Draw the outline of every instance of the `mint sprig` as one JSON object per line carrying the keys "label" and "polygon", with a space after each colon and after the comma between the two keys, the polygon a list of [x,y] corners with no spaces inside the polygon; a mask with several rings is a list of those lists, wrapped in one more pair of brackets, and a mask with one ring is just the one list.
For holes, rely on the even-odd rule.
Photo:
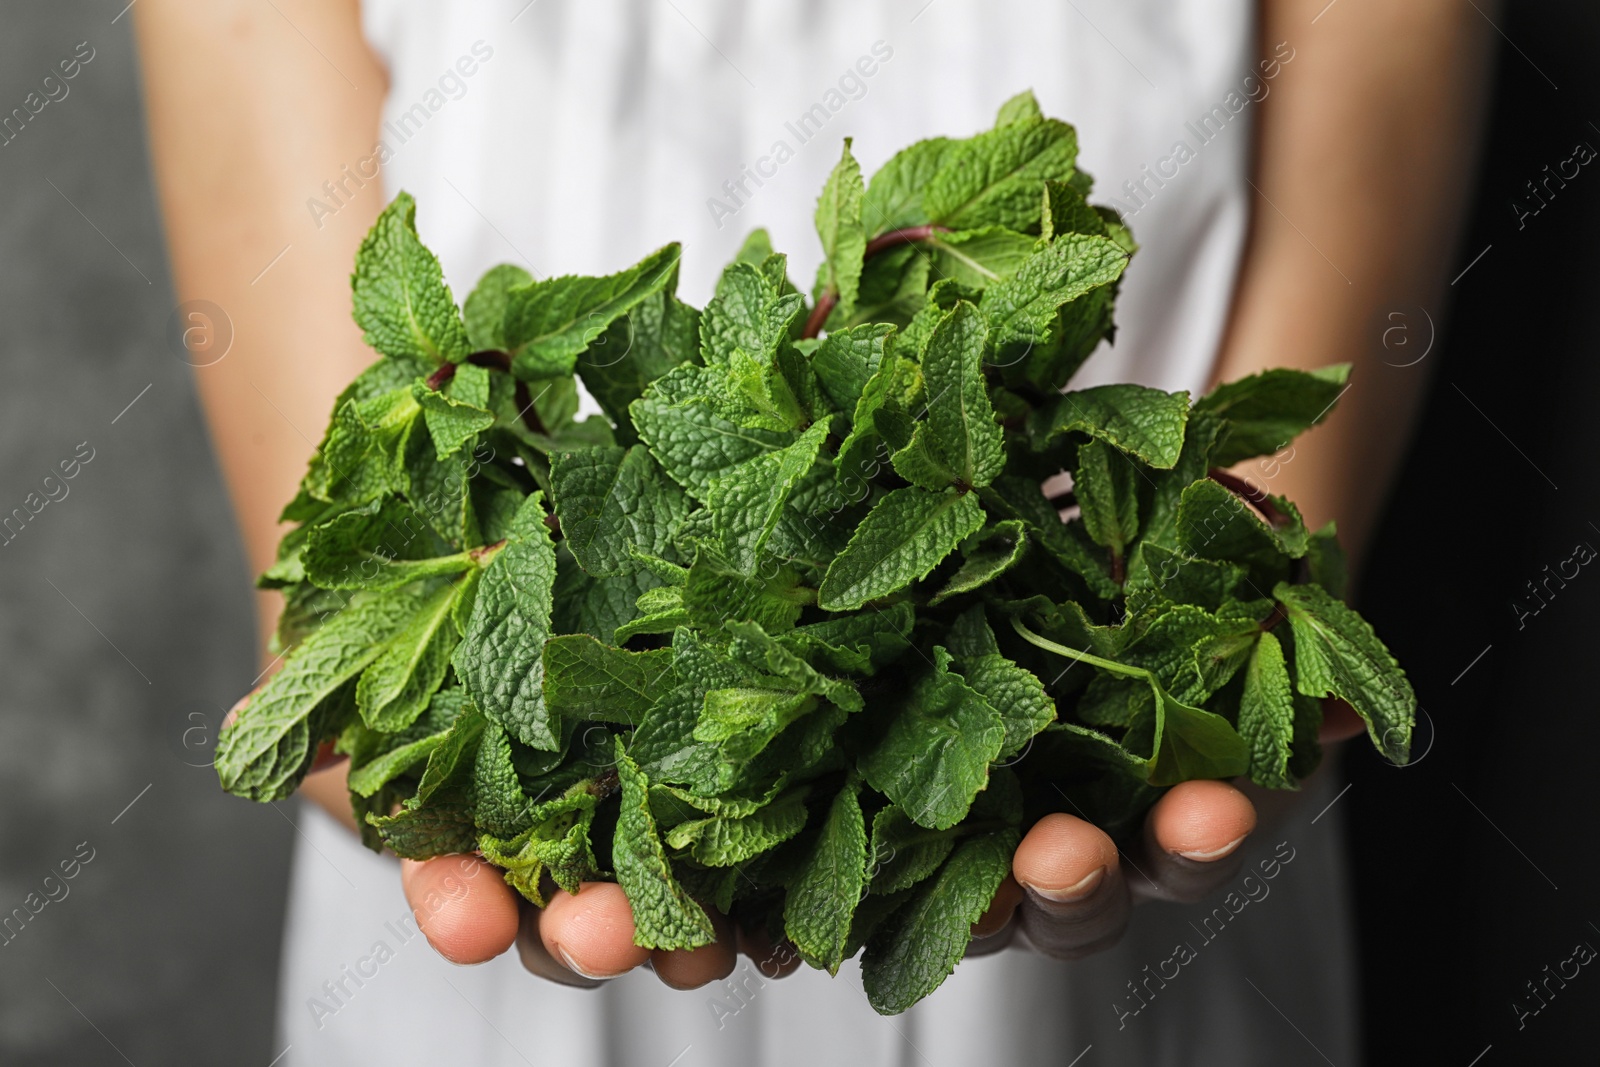
{"label": "mint sprig", "polygon": [[[261,585],[284,590],[283,668],[256,692],[221,738],[216,765],[225,789],[263,802],[289,795],[327,741],[351,757],[351,799],[372,844],[411,858],[477,850],[535,905],[588,879],[618,880],[633,902],[640,945],[691,949],[713,939],[712,908],[792,942],[806,962],[831,971],[859,951],[871,1004],[892,1014],[928,995],[954,968],[1028,826],[1068,807],[1125,838],[1165,787],[1188,779],[1242,777],[1285,789],[1316,767],[1317,697],[1350,701],[1387,757],[1405,762],[1416,703],[1404,674],[1364,621],[1340,601],[1344,567],[1332,529],[1310,533],[1293,505],[1222,469],[1277,450],[1328,415],[1349,368],[1266,371],[1197,399],[1127,383],[1063,392],[1074,371],[1112,331],[1116,287],[1136,246],[1116,213],[1090,205],[1072,127],[1044,116],[1028,93],[1006,102],[992,131],[913,144],[865,181],[847,144],[816,208],[823,261],[808,301],[761,230],[750,236],[703,311],[677,300],[677,245],[607,277],[536,279],[516,266],[492,269],[458,309],[401,193],[362,245],[353,279],[356,319],[382,358],[347,388],[285,520],[294,523]],[[1071,492],[1046,500],[1039,485],[1057,471],[1073,474]],[[580,381],[604,414],[577,419]]]}

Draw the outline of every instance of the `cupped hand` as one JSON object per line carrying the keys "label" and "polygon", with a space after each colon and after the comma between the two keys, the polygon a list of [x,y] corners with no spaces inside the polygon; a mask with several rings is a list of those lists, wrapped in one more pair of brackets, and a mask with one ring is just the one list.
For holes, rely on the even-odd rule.
{"label": "cupped hand", "polygon": [[[1039,952],[1060,959],[1081,958],[1114,945],[1125,930],[1133,903],[1144,900],[1197,901],[1217,889],[1239,871],[1244,841],[1257,825],[1257,809],[1242,791],[1226,781],[1198,780],[1171,787],[1148,813],[1140,841],[1123,855],[1106,832],[1071,813],[1048,814],[1030,829],[1013,855],[1013,867],[986,914],[974,926],[973,955],[1004,947],[1018,929]],[[801,962],[792,947],[753,936],[713,913],[719,939],[697,950],[650,950],[635,946],[633,914],[621,887],[613,883],[583,883],[577,894],[556,891],[546,909],[533,908],[502,880],[497,869],[475,857],[456,855],[418,862],[402,861],[402,886],[423,933],[440,954],[459,965],[485,962],[516,946],[523,965],[534,974],[569,986],[592,987],[646,964],[670,987],[690,990],[729,976],[742,952],[770,979],[790,974]],[[1359,733],[1362,725],[1349,708],[1329,701],[1321,739],[1327,744]]]}
{"label": "cupped hand", "polygon": [[726,977],[734,970],[737,952],[749,956],[768,978],[792,973],[800,961],[793,951],[735,930],[725,917],[711,913],[718,935],[716,943],[694,950],[651,950],[635,946],[633,914],[620,885],[603,882],[584,882],[576,895],[557,890],[545,908],[534,908],[501,879],[499,871],[477,857],[456,855],[421,861],[402,861],[401,883],[421,929],[432,946],[447,959],[460,965],[485,962],[516,946],[522,964],[533,974],[568,986],[593,987],[647,963],[662,982],[676,989],[693,989]]}

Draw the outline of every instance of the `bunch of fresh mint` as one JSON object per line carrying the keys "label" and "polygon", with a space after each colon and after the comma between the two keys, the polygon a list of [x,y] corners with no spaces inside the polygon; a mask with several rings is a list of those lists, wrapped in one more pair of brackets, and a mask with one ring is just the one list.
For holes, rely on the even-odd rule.
{"label": "bunch of fresh mint", "polygon": [[[1330,409],[1348,370],[1274,371],[1222,386],[1201,400],[1131,384],[1060,391],[1112,328],[1113,297],[1134,245],[1115,213],[1088,205],[1073,132],[1023,94],[1005,105],[993,130],[911,145],[865,184],[847,143],[815,212],[825,257],[809,301],[757,231],[700,312],[674,297],[680,250],[670,245],[615,276],[536,279],[513,265],[490,270],[459,311],[402,193],[365,239],[353,275],[355,317],[381,358],[348,387],[285,520],[296,523],[262,582],[287,598],[277,637],[285,661],[223,735],[215,762],[226,790],[264,802],[290,794],[326,743],[349,756],[351,798],[372,844],[412,858],[478,851],[535,905],[583,880],[616,879],[632,901],[641,946],[691,949],[714,940],[709,908],[788,940],[808,963],[832,971],[861,949],[866,992],[879,1012],[900,1012],[935,989],[958,962],[1026,827],[1049,811],[1073,811],[1126,836],[1166,785],[1234,775],[1289,789],[1316,764],[1320,697],[1347,699],[1388,757],[1406,760],[1415,702],[1405,677],[1366,623],[1341,602],[1341,557],[1331,528],[1309,532],[1292,505],[1220,470],[1281,448]],[[1071,471],[1072,493],[1047,499],[1040,483]],[[580,379],[603,413],[578,421]]]}

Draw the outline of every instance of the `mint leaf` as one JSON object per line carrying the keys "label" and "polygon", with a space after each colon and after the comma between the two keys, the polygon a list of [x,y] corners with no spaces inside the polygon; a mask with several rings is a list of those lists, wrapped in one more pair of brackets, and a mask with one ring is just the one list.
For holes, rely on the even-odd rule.
{"label": "mint leaf", "polygon": [[1183,490],[1177,522],[1180,551],[1191,555],[1224,560],[1234,560],[1271,567],[1306,554],[1309,536],[1295,509],[1281,498],[1268,497],[1273,504],[1282,506],[1287,520],[1282,526],[1270,525],[1248,504],[1223,486],[1213,481],[1200,480]]}
{"label": "mint leaf", "polygon": [[1133,384],[1115,384],[1068,392],[1037,412],[1029,429],[1040,445],[1064,433],[1080,433],[1105,442],[1156,468],[1171,468],[1179,461],[1189,414],[1188,395],[1184,392],[1170,393]]}
{"label": "mint leaf", "polygon": [[1408,761],[1410,740],[1415,719],[1416,697],[1405,674],[1365,620],[1317,586],[1278,583],[1272,594],[1286,611],[1294,633],[1294,664],[1298,691],[1308,697],[1336,696],[1350,703],[1365,721],[1371,740],[1393,762],[1403,765]]}
{"label": "mint leaf", "polygon": [[409,622],[384,645],[379,655],[361,675],[355,690],[355,705],[367,726],[375,730],[392,733],[407,728],[421,715],[444,680],[458,636],[450,618],[462,587],[444,582],[421,605]]}
{"label": "mint leaf", "polygon": [[544,703],[554,713],[571,718],[636,725],[650,708],[661,688],[671,684],[671,649],[631,652],[607,646],[586,633],[551,637],[544,646]]}
{"label": "mint leaf", "polygon": [[1028,546],[1025,524],[1019,520],[1006,520],[995,524],[983,534],[980,544],[964,551],[963,563],[949,580],[928,602],[931,608],[955,596],[970,592],[994,581],[1019,564],[1026,554]]}
{"label": "mint leaf", "polygon": [[983,371],[988,329],[975,306],[963,300],[934,328],[922,357],[924,381],[928,397],[928,426],[936,452],[964,486],[971,488],[988,484],[1004,466],[1003,434],[995,419]]}
{"label": "mint leaf", "polygon": [[989,226],[979,229],[935,234],[925,242],[935,276],[940,279],[951,279],[974,289],[980,290],[1014,275],[1036,250],[1036,238],[999,226]]}
{"label": "mint leaf", "polygon": [[379,590],[397,588],[425,578],[458,574],[474,567],[472,553],[438,554],[449,546],[442,544],[412,507],[396,500],[377,501],[343,512],[327,522],[309,528],[302,560],[307,579],[323,588]]}
{"label": "mint leaf", "polygon": [[904,698],[896,702],[896,712],[881,740],[859,762],[870,784],[905,809],[914,822],[933,829],[947,829],[965,817],[975,795],[986,785],[989,763],[997,758],[1005,743],[1006,730],[1000,713],[959,675],[950,671],[951,657],[943,648],[935,648],[934,669],[919,675]]}
{"label": "mint leaf", "polygon": [[982,525],[985,514],[973,495],[950,491],[938,494],[915,487],[888,492],[869,512],[846,547],[830,565],[817,594],[819,606],[830,611],[851,610],[923,578],[963,540]]}
{"label": "mint leaf", "polygon": [[1026,233],[1037,231],[1043,183],[1047,179],[1067,179],[1074,173],[1077,145],[1075,130],[1065,123],[1048,119],[1026,119],[1010,122],[957,144],[945,157],[938,172],[929,180],[923,203],[930,220],[955,229],[972,229],[987,225],[998,225]]}
{"label": "mint leaf", "polygon": [[[420,381],[413,385],[413,395],[421,410],[438,459],[446,460],[494,424],[496,416],[486,408],[488,401],[487,370],[465,363],[455,373],[465,386],[481,378],[481,402],[464,402],[452,394],[462,390],[433,391]],[[450,384],[455,385],[455,377]]]}
{"label": "mint leaf", "polygon": [[454,654],[453,664],[487,718],[503,726],[513,737],[535,748],[550,750],[558,745],[554,716],[543,700],[543,645],[548,634],[556,567],[554,549],[544,524],[543,496],[536,491],[526,499],[516,518],[512,538],[494,556],[480,580],[467,629]]}
{"label": "mint leaf", "polygon": [[894,333],[894,327],[881,323],[868,323],[860,326],[830,332],[811,355],[810,361],[822,387],[836,406],[844,411],[854,411],[868,382],[878,370],[882,362],[888,340]]}
{"label": "mint leaf", "polygon": [[995,125],[998,128],[1012,123],[1042,119],[1043,115],[1032,90],[1026,90],[1009,99],[1000,107]]}
{"label": "mint leaf", "polygon": [[1081,511],[1085,531],[1094,542],[1109,549],[1117,557],[1122,557],[1139,532],[1139,495],[1141,479],[1132,459],[1095,438],[1078,448],[1078,466],[1074,474],[1073,492]]}
{"label": "mint leaf", "polygon": [[635,552],[658,557],[668,551],[688,509],[688,502],[681,489],[666,478],[645,448],[595,447],[552,454],[550,478],[555,509],[566,545],[586,571],[597,576],[610,576],[637,569]]}
{"label": "mint leaf", "polygon": [[965,683],[1000,714],[1004,730],[1004,741],[995,758],[1004,760],[1024,750],[1035,735],[1056,720],[1056,707],[1039,678],[1003,655],[992,653],[962,659],[957,665]]}
{"label": "mint leaf", "polygon": [[1249,663],[1239,706],[1239,732],[1250,747],[1250,776],[1253,782],[1265,788],[1289,788],[1294,785],[1289,769],[1295,715],[1294,700],[1282,647],[1274,635],[1268,632],[1260,635]]}
{"label": "mint leaf", "polygon": [[935,990],[953,972],[971,940],[971,927],[988,907],[1003,878],[1010,872],[1011,854],[1021,836],[1012,829],[975,836],[962,843],[933,878],[924,883],[869,940],[862,964],[863,984],[873,1008],[883,1015],[899,1014]]}
{"label": "mint leaf", "polygon": [[630,312],[593,340],[577,362],[577,375],[609,419],[617,425],[618,443],[631,444],[635,437],[628,416],[628,408],[658,378],[681,364],[699,361],[700,312],[677,299],[669,290],[642,299]]}
{"label": "mint leaf", "polygon": [[819,269],[816,290],[818,299],[825,291],[837,295],[835,314],[846,319],[854,309],[858,295],[867,238],[862,219],[864,188],[860,169],[850,152],[851,140],[846,137],[840,160],[826,182],[815,212],[816,229],[821,240],[824,259]]}
{"label": "mint leaf", "polygon": [[635,926],[635,945],[653,949],[694,949],[713,943],[716,935],[712,923],[702,907],[683,892],[673,875],[649,805],[649,783],[618,737],[615,743],[615,756],[622,796],[613,842],[613,862],[616,875],[632,908]]}
{"label": "mint leaf", "polygon": [[785,932],[803,959],[835,975],[843,959],[855,906],[863,895],[866,881],[867,837],[855,783],[848,783],[835,796],[798,880],[788,888],[784,909]]}
{"label": "mint leaf", "polygon": [[825,421],[814,424],[793,443],[782,449],[757,456],[717,477],[708,487],[707,502],[726,557],[735,568],[746,574],[752,573],[794,489],[816,461],[829,428]]}
{"label": "mint leaf", "polygon": [[533,276],[522,267],[510,264],[500,264],[486,272],[466,300],[464,307],[465,326],[470,346],[476,351],[508,349],[504,333],[504,325],[509,294],[512,290],[529,286],[533,283]]}
{"label": "mint leaf", "polygon": [[931,218],[924,207],[924,195],[929,183],[942,168],[960,142],[945,138],[934,138],[918,142],[896,154],[874,175],[865,192],[861,214],[869,233],[876,236],[891,230],[911,227],[929,222]]}
{"label": "mint leaf", "polygon": [[936,871],[956,845],[956,830],[936,831],[917,825],[900,806],[892,804],[879,810],[873,818],[869,856],[871,893],[876,896],[894,894],[915,885]]}
{"label": "mint leaf", "polygon": [[410,587],[352,598],[350,605],[312,632],[303,643],[285,657],[282,668],[252,695],[236,720],[220,735],[215,762],[220,782],[226,791],[260,801],[283,799],[292,793],[308,770],[323,735],[318,728],[318,712],[378,656],[383,643],[406,624],[420,608],[427,594]]}
{"label": "mint leaf", "polygon": [[675,288],[681,248],[671,243],[626,270],[605,277],[564,276],[508,289],[505,294],[504,343],[513,355],[513,373],[529,382],[572,375],[579,354],[600,338],[611,325],[653,295]]}
{"label": "mint leaf", "polygon": [[[806,824],[807,812],[804,802],[807,790],[803,787],[760,806],[751,805],[747,811],[732,810],[706,818],[679,823],[666,833],[666,842],[672,849],[687,849],[697,862],[713,867],[733,867],[746,863],[798,834]],[[691,797],[678,791],[686,800]]]}
{"label": "mint leaf", "polygon": [[[1016,363],[1035,347],[1049,347],[1060,340],[1059,311],[1066,305],[1117,281],[1127,266],[1128,254],[1108,238],[1073,234],[1062,236],[1032,254],[1012,275],[985,288],[978,305],[989,322],[995,364],[1004,367]],[[1033,210],[1040,210],[1036,199]],[[1065,382],[1054,382],[1056,388]]]}
{"label": "mint leaf", "polygon": [[1050,180],[1044,183],[1043,209],[1041,219],[1041,235],[1046,240],[1052,240],[1060,234],[1082,234],[1096,236],[1108,236],[1109,232],[1105,220],[1087,201],[1079,190],[1067,182]]}
{"label": "mint leaf", "polygon": [[1273,369],[1219,386],[1196,402],[1196,409],[1222,416],[1227,424],[1213,463],[1226,468],[1244,459],[1275,453],[1289,444],[1297,435],[1322,422],[1344,391],[1352,366],[1339,364],[1309,372],[1284,368]]}
{"label": "mint leaf", "polygon": [[384,355],[414,365],[413,373],[427,373],[420,368],[464,359],[467,353],[466,331],[437,259],[418,239],[415,227],[415,202],[409,194],[401,191],[382,213],[359,247],[352,283],[355,320],[365,333],[365,342]]}

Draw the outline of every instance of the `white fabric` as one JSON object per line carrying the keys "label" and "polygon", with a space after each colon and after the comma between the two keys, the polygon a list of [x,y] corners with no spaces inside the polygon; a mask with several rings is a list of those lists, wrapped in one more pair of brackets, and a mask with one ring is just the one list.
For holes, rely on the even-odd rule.
{"label": "white fabric", "polygon": [[[1168,388],[1203,388],[1215,356],[1247,221],[1248,104],[1253,22],[1245,0],[810,0],[480,0],[366,0],[364,29],[392,73],[382,148],[384,186],[416,195],[420,234],[438,254],[459,299],[488,266],[516,261],[539,275],[614,272],[671,239],[685,242],[681,296],[701,306],[748,229],[765,225],[805,287],[820,256],[811,221],[816,194],[848,135],[866,173],[913,139],[985,129],[1002,100],[1031,85],[1045,110],[1078,126],[1083,167],[1098,178],[1095,200],[1123,207],[1141,244],[1119,302],[1117,345],[1094,356],[1078,384],[1127,379]],[[965,962],[935,995],[902,1016],[884,1020],[868,1009],[852,964],[833,980],[811,970],[765,985],[745,964],[728,984],[676,994],[641,972],[589,993],[536,981],[510,956],[473,970],[448,965],[411,931],[393,860],[370,855],[320,812],[305,810],[296,856],[281,991],[285,1064],[560,1064],[564,1067],[774,1067],[793,1064],[1022,1065],[1357,1063],[1353,979],[1337,810],[1310,824],[1334,791],[1312,786],[1289,824],[1251,844],[1251,870],[1285,840],[1294,857],[1271,882],[1235,880],[1237,916],[1209,943],[1200,926],[1227,894],[1193,907],[1144,906],[1120,946],[1085,962],[1057,964],[1020,949]],[[767,178],[724,192],[782,140],[794,153]],[[1164,989],[1154,980],[1181,941],[1198,950]],[[817,103],[828,117],[804,144],[791,125]],[[1187,124],[1209,113],[1231,118],[1205,142]],[[1139,1014],[1129,983],[1159,992]],[[1196,152],[1192,161],[1170,161],[1179,139]],[[735,214],[719,220],[706,202],[715,197]],[[1159,185],[1143,168],[1177,173]],[[1122,183],[1144,184],[1137,200]]]}

